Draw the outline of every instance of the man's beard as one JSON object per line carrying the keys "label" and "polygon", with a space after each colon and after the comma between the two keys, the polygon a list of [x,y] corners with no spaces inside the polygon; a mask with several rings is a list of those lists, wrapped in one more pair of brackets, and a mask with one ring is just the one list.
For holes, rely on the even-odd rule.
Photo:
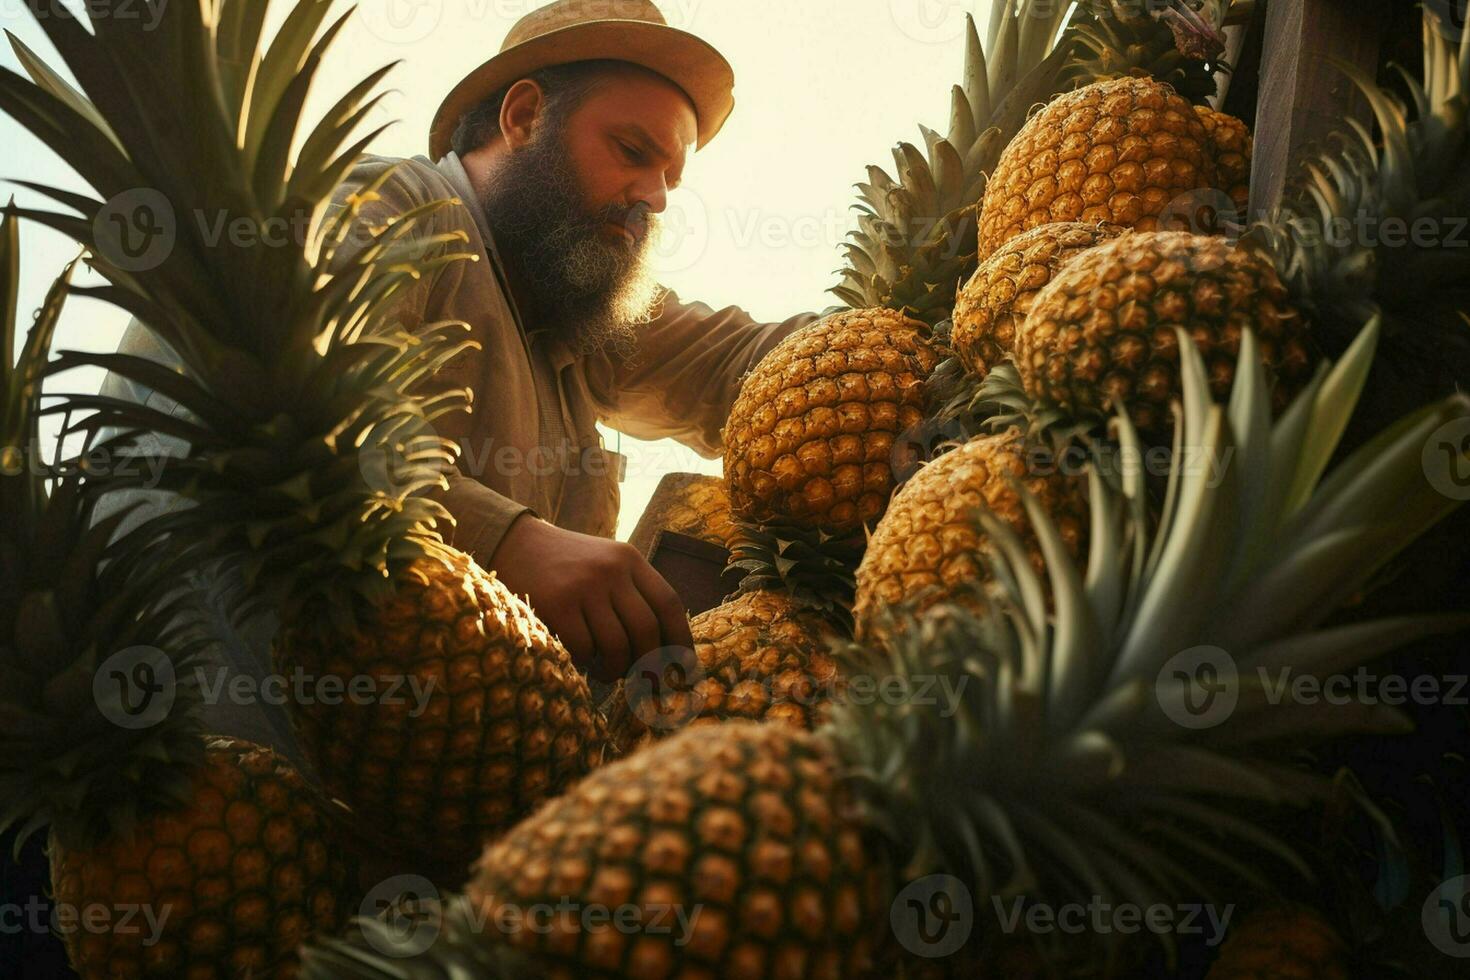
{"label": "man's beard", "polygon": [[[651,320],[663,294],[646,262],[647,255],[657,231],[657,217],[640,204],[630,208],[615,204],[588,211],[558,127],[550,127],[509,157],[481,191],[482,204],[498,248],[516,280],[528,293],[537,323],[526,326],[553,329],[583,355],[609,351],[630,358],[636,349],[636,327]],[[628,227],[639,239],[607,238],[608,222]]]}

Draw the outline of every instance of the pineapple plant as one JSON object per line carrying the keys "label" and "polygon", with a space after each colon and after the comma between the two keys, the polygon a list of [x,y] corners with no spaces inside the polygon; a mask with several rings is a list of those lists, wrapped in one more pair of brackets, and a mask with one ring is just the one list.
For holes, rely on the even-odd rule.
{"label": "pineapple plant", "polygon": [[742,521],[759,525],[791,525],[810,531],[844,536],[880,515],[895,485],[894,464],[903,447],[899,436],[923,421],[925,405],[924,383],[939,360],[926,325],[887,308],[837,312],[786,337],[746,377],[724,430],[724,470],[734,515]]}
{"label": "pineapple plant", "polygon": [[1119,235],[1123,230],[1112,225],[1077,222],[1061,222],[1041,225],[1005,243],[979,267],[957,295],[948,341],[963,368],[973,376],[983,378],[993,367],[1005,362],[1013,352],[1016,335],[1040,289],[1068,262],[1090,248]]}
{"label": "pineapple plant", "polygon": [[1070,557],[1083,556],[1090,514],[1083,479],[1050,455],[1050,449],[1026,439],[1018,428],[976,437],[922,467],[895,495],[886,514],[875,528],[857,571],[854,616],[861,629],[875,623],[880,610],[907,602],[924,606],[940,600],[962,601],[984,575],[984,551],[990,544],[973,516],[979,509],[1005,522],[1024,540],[1035,571],[1045,569],[1040,544],[1030,527],[1022,491],[1039,500],[1053,521]]}
{"label": "pineapple plant", "polygon": [[[582,674],[524,602],[440,536],[451,515],[425,492],[445,485],[453,447],[434,425],[451,426],[468,401],[463,390],[438,390],[428,381],[467,348],[461,323],[402,327],[396,305],[416,283],[467,257],[459,235],[434,233],[435,201],[397,214],[386,202],[392,170],[342,196],[328,217],[328,197],[348,178],[372,136],[352,136],[378,100],[368,94],[389,69],[375,70],[341,97],[308,133],[298,134],[306,93],[351,10],[325,27],[329,2],[299,0],[280,31],[262,50],[265,3],[167,4],[154,19],[97,17],[87,26],[63,10],[36,19],[82,87],[75,91],[33,53],[16,44],[31,79],[0,70],[0,107],[70,161],[98,196],[30,184],[78,215],[35,209],[21,213],[78,238],[109,285],[87,290],[130,311],[181,357],[182,372],[130,355],[62,353],[57,367],[97,366],[169,396],[181,413],[100,397],[73,396],[70,405],[93,411],[85,426],[176,436],[186,448],[155,462],[165,490],[195,505],[168,517],[171,540],[242,571],[241,607],[270,609],[280,622],[273,652],[275,670],[370,696],[291,699],[302,745],[330,794],[348,804],[360,832],[422,867],[463,868],[483,838],[505,828],[601,760],[607,736]],[[176,220],[172,245],[157,264],[139,269],[104,238],[105,210],[133,188],[153,188],[175,215],[205,214],[266,229],[279,222],[297,234],[211,237],[203,222]],[[152,119],[189,118],[190,139],[162,139]],[[423,709],[393,690],[428,691]]]}
{"label": "pineapple plant", "polygon": [[832,293],[853,310],[886,306],[935,325],[949,316],[958,286],[973,274],[977,264],[977,223],[988,176],[993,176],[1001,156],[1025,125],[1030,108],[1080,83],[1140,70],[1173,84],[1191,100],[1214,94],[1220,28],[1234,8],[1197,11],[1193,0],[1171,0],[1142,12],[1111,1],[1083,4],[1068,22],[1069,5],[1026,0],[993,3],[983,46],[973,20],[968,17],[963,82],[952,90],[951,119],[945,136],[923,126],[924,151],[905,141],[893,150],[898,179],[871,165],[859,189],[857,227],[843,247],[844,264]]}
{"label": "pineapple plant", "polygon": [[893,151],[897,180],[879,166],[867,167],[867,180],[858,184],[857,227],[843,246],[844,264],[832,293],[851,310],[888,307],[932,324],[947,318],[958,286],[975,268],[976,212],[989,174],[1003,149],[1023,124],[1028,107],[1056,92],[1071,41],[1057,41],[1067,13],[1065,5],[1029,0],[1006,0],[993,4],[983,46],[973,18],[967,15],[963,84],[952,88],[950,121],[946,136],[921,126],[925,150],[903,141]]}
{"label": "pineapple plant", "polygon": [[[1242,879],[1262,892],[1305,867],[1264,821],[1265,814],[1311,805],[1332,794],[1332,780],[1286,764],[1280,752],[1358,732],[1403,732],[1403,716],[1382,704],[1362,703],[1326,715],[1270,699],[1250,678],[1255,668],[1287,664],[1304,673],[1347,672],[1401,644],[1451,628],[1457,617],[1413,617],[1320,629],[1328,614],[1395,554],[1457,507],[1429,485],[1419,461],[1426,438],[1449,421],[1470,418],[1470,399],[1454,396],[1400,420],[1327,472],[1367,373],[1377,332],[1370,324],[1337,366],[1319,373],[1273,426],[1263,369],[1248,333],[1229,404],[1213,402],[1204,361],[1185,334],[1181,441],[1233,462],[1220,479],[1193,466],[1171,466],[1165,511],[1150,518],[1141,473],[1088,477],[1093,524],[1086,568],[1079,567],[1038,498],[1020,495],[1047,563],[1045,585],[1019,536],[993,514],[978,518],[995,543],[989,588],[977,590],[978,608],[944,603],[922,612],[889,610],[907,624],[843,648],[844,669],[856,675],[945,678],[956,693],[944,712],[905,698],[838,703],[830,723],[816,732],[742,722],[694,728],[598,771],[486,849],[462,898],[451,902],[435,942],[410,948],[380,921],[362,921],[360,938],[314,945],[306,955],[308,977],[476,977],[498,949],[510,948],[532,975],[575,977],[758,977],[858,975],[895,968],[895,943],[882,923],[904,880],[940,871],[959,878],[980,908],[992,902],[1126,901],[1141,907],[1191,897],[1217,901]],[[1234,708],[1188,724],[1196,680],[1170,668],[1203,643],[1226,652],[1238,683]],[[623,929],[589,928],[576,909],[625,905],[635,913]],[[572,908],[537,930],[503,928],[507,909]],[[1109,931],[1085,962],[1105,973],[1118,966],[1120,934]],[[692,914],[676,941],[652,919],[669,906]],[[1118,417],[1119,440],[1136,453],[1144,448],[1126,415]],[[1003,938],[982,926],[977,953]]]}
{"label": "pineapple plant", "polygon": [[97,505],[109,474],[57,455],[48,465],[41,449],[42,377],[72,267],[54,284],[18,353],[11,325],[18,311],[18,219],[7,209],[0,236],[0,452],[0,726],[0,832],[18,827],[16,850],[35,832],[47,831],[54,904],[72,919],[62,933],[72,967],[83,978],[293,976],[298,946],[313,933],[338,929],[346,922],[350,862],[336,827],[338,816],[289,763],[268,748],[232,739],[207,737],[198,714],[202,696],[193,671],[207,643],[177,586],[187,565],[146,525],[123,535],[126,510],[104,516]]}
{"label": "pineapple plant", "polygon": [[1347,964],[1347,945],[1320,912],[1307,906],[1282,905],[1256,910],[1232,928],[1207,976],[1207,980],[1345,980],[1351,975]]}
{"label": "pineapple plant", "polygon": [[1057,97],[1032,117],[1004,150],[985,189],[978,232],[978,255],[982,262],[1005,242],[1039,225],[1063,221],[1104,222],[1141,230],[1156,230],[1161,215],[1179,195],[1215,186],[1216,168],[1205,127],[1191,105],[1166,83],[1146,77],[1123,77],[1094,83]]}
{"label": "pineapple plant", "polygon": [[1211,390],[1220,399],[1231,391],[1243,335],[1251,330],[1272,382],[1274,407],[1279,410],[1310,376],[1316,358],[1305,320],[1268,257],[1218,237],[1175,231],[1129,233],[1086,252],[1064,267],[1034,299],[1015,339],[1014,362],[1025,392],[1040,403],[1052,405],[1071,418],[1098,420],[1125,403],[1140,430],[1153,437],[1168,433],[1172,404],[1180,392],[1178,329],[1186,330],[1206,357]]}
{"label": "pineapple plant", "polygon": [[741,526],[730,565],[744,573],[737,592],[720,605],[693,617],[691,629],[695,643],[692,653],[654,663],[652,676],[642,676],[624,687],[631,715],[641,723],[620,744],[648,741],[685,726],[733,720],[772,721],[810,730],[820,723],[840,683],[830,645],[852,632],[853,572],[862,550],[854,541],[788,528]]}

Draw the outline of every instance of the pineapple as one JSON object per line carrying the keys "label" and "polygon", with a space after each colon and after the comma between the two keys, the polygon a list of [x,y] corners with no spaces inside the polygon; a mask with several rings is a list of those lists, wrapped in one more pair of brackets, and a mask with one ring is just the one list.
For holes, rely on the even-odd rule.
{"label": "pineapple", "polygon": [[1062,269],[1034,300],[1015,340],[1014,361],[1027,394],[1075,418],[1100,419],[1125,404],[1140,430],[1153,437],[1168,432],[1172,403],[1180,394],[1178,329],[1185,329],[1206,357],[1211,391],[1221,399],[1230,392],[1242,339],[1247,329],[1256,334],[1260,355],[1273,383],[1274,407],[1279,410],[1309,377],[1315,359],[1304,320],[1268,258],[1218,237],[1160,231],[1129,233],[1086,252]]}
{"label": "pineapple", "polygon": [[1233,116],[1207,106],[1196,105],[1195,110],[1205,127],[1217,173],[1217,185],[1231,200],[1238,214],[1247,215],[1249,206],[1251,169],[1253,150],[1253,136],[1245,122]]}
{"label": "pineapple", "polygon": [[[79,238],[110,285],[101,295],[136,314],[184,363],[181,373],[126,355],[63,354],[61,367],[97,366],[169,395],[181,414],[103,398],[72,401],[95,411],[87,427],[169,434],[188,443],[182,454],[153,461],[166,490],[196,504],[169,517],[174,542],[243,572],[244,602],[271,610],[281,624],[274,651],[276,670],[289,677],[299,670],[351,693],[369,678],[376,696],[292,703],[304,748],[331,794],[351,807],[358,831],[423,869],[463,869],[484,838],[506,827],[601,760],[607,735],[584,680],[559,642],[502,583],[441,539],[449,514],[421,491],[444,485],[453,449],[433,423],[467,406],[465,391],[433,391],[427,380],[465,349],[462,324],[428,324],[408,335],[393,307],[414,281],[470,256],[458,250],[463,236],[430,233],[437,201],[400,216],[373,209],[383,182],[356,188],[339,214],[323,221],[325,205],[374,133],[349,144],[349,136],[377,102],[366,95],[388,69],[379,69],[350,90],[309,134],[298,134],[305,91],[350,10],[323,30],[329,0],[299,1],[266,51],[259,50],[266,3],[223,0],[212,4],[169,4],[153,19],[100,17],[87,28],[60,9],[37,19],[82,87],[75,92],[33,53],[17,48],[34,82],[0,71],[0,106],[68,159],[99,197],[38,187],[83,216],[24,211]],[[122,268],[102,234],[104,201],[126,189],[155,188],[181,217],[197,210],[223,222],[282,222],[300,234],[212,240],[201,222],[177,220],[172,248],[155,268]],[[190,139],[162,138],[150,119],[190,119]],[[421,714],[401,694],[412,685],[429,694]],[[374,458],[395,459],[391,481],[378,480]]]}
{"label": "pineapple", "polygon": [[629,543],[643,553],[647,553],[652,545],[654,534],[661,529],[692,537],[728,548],[732,547],[739,534],[734,522],[728,494],[720,477],[680,473],[667,475],[662,478]]}
{"label": "pineapple", "polygon": [[787,337],[761,361],[744,382],[724,430],[724,470],[733,510],[738,519],[755,524],[789,524],[810,530],[842,534],[853,532],[881,514],[893,489],[895,456],[903,449],[900,434],[917,426],[924,418],[924,383],[939,360],[924,324],[885,308],[836,313]]}
{"label": "pineapple", "polygon": [[1027,108],[1057,92],[1068,41],[1057,42],[1067,6],[1038,0],[1008,0],[993,4],[983,47],[973,19],[968,14],[963,82],[952,89],[950,125],[946,137],[922,126],[925,152],[904,141],[893,150],[897,181],[878,166],[867,167],[867,180],[859,185],[858,226],[843,247],[844,260],[840,283],[830,291],[852,310],[887,307],[933,324],[948,317],[957,286],[975,270],[976,212],[989,174],[1003,149],[1024,123]]}
{"label": "pineapple", "polygon": [[958,601],[983,577],[983,536],[973,517],[979,508],[1004,521],[1022,537],[1034,568],[1039,572],[1044,568],[1040,546],[1030,528],[1021,488],[1039,500],[1056,525],[1070,557],[1083,555],[1088,523],[1088,506],[1082,478],[1067,474],[1058,460],[1048,458],[1044,449],[1027,441],[1016,428],[999,434],[978,436],[924,466],[896,493],[885,516],[875,528],[858,571],[854,614],[860,628],[872,623],[879,610],[908,601],[925,606],[939,600]]}
{"label": "pineapple", "polygon": [[[1171,670],[1179,653],[1208,642],[1227,650],[1241,672],[1287,664],[1306,673],[1348,671],[1406,641],[1454,628],[1457,617],[1420,617],[1320,630],[1325,617],[1389,559],[1458,505],[1427,485],[1419,462],[1425,438],[1444,424],[1470,419],[1470,398],[1452,397],[1399,421],[1323,479],[1367,371],[1377,333],[1371,324],[1336,368],[1319,374],[1273,429],[1259,354],[1247,334],[1230,405],[1212,403],[1203,359],[1185,336],[1181,440],[1234,461],[1221,478],[1192,466],[1171,467],[1165,513],[1151,520],[1140,474],[1123,472],[1118,491],[1094,472],[1088,480],[1098,516],[1085,571],[1070,558],[1060,532],[1034,495],[1021,495],[1048,567],[1044,586],[1017,534],[992,514],[979,518],[997,546],[991,582],[978,610],[944,603],[921,613],[893,610],[908,626],[842,649],[843,669],[851,675],[944,678],[955,695],[942,712],[909,698],[839,702],[829,725],[814,733],[748,722],[695,728],[600,770],[487,848],[461,901],[453,901],[435,943],[410,947],[379,922],[364,922],[362,939],[324,943],[305,955],[308,977],[476,977],[499,945],[518,951],[531,975],[638,978],[853,976],[895,972],[901,954],[884,921],[904,880],[941,871],[959,878],[981,909],[995,901],[1171,903],[1247,879],[1257,889],[1294,877],[1303,863],[1265,824],[1266,815],[1319,802],[1333,792],[1333,781],[1283,763],[1281,752],[1352,733],[1403,731],[1403,715],[1381,704],[1362,703],[1326,716],[1272,700],[1244,679],[1233,711],[1216,713],[1207,726],[1176,723],[1192,692]],[[1107,974],[1127,959],[1117,932],[1090,936],[1083,964]],[[538,930],[506,927],[507,910],[571,907]],[[619,930],[586,923],[579,910],[632,906],[631,924]],[[971,952],[983,963],[1003,938],[979,915]],[[686,912],[686,928],[661,932],[654,917],[669,905]],[[1117,423],[1125,449],[1143,451],[1125,416]]]}
{"label": "pineapple", "polygon": [[1180,194],[1215,186],[1216,169],[1205,127],[1189,103],[1167,84],[1150,78],[1126,77],[1091,84],[1057,98],[1032,117],[1003,152],[984,193],[978,235],[979,258],[982,262],[1007,241],[1039,225],[1061,221],[1105,222],[1142,230],[1157,229],[1159,217]]}
{"label": "pineapple", "polygon": [[[57,907],[79,915],[63,937],[72,966],[82,978],[292,976],[298,946],[313,933],[340,928],[346,921],[350,863],[334,826],[337,815],[286,761],[265,748],[230,739],[205,738],[197,716],[201,697],[193,671],[205,644],[176,589],[185,566],[145,527],[119,535],[125,512],[102,518],[95,504],[110,475],[40,467],[41,374],[67,286],[64,275],[49,293],[17,361],[11,322],[17,312],[18,221],[9,210],[0,224],[0,305],[8,314],[0,328],[0,445],[6,448],[0,475],[0,797],[0,832],[19,826],[17,846],[48,825],[53,895]],[[119,916],[130,908],[139,913],[102,930],[90,927],[99,908]]]}
{"label": "pineapple", "polygon": [[1324,917],[1314,909],[1302,906],[1284,905],[1255,911],[1232,928],[1208,974],[1207,980],[1348,980],[1347,945]]}
{"label": "pineapple", "polygon": [[853,570],[862,551],[853,541],[806,533],[794,528],[742,526],[734,545],[731,566],[744,572],[738,592],[721,605],[693,617],[694,660],[674,660],[664,665],[662,677],[641,679],[626,690],[632,714],[645,724],[635,737],[663,735],[686,724],[705,724],[735,719],[781,722],[809,730],[821,722],[840,683],[830,649],[832,641],[852,635]]}
{"label": "pineapple", "polygon": [[1119,235],[1123,229],[1104,224],[1065,222],[1041,225],[1007,242],[985,261],[960,291],[954,308],[949,342],[964,369],[974,376],[983,378],[991,368],[1009,359],[1014,349],[1015,337],[1039,290],[1048,283],[1063,265],[1090,248]]}

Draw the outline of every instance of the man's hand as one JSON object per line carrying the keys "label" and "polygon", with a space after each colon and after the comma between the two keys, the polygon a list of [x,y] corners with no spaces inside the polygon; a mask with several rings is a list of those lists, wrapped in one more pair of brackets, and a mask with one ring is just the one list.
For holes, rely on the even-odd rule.
{"label": "man's hand", "polygon": [[515,594],[528,596],[535,613],[565,644],[577,665],[599,680],[612,681],[624,675],[635,658],[663,646],[694,647],[689,623],[683,604],[672,588],[632,546],[565,530],[525,514],[511,525],[488,565]]}

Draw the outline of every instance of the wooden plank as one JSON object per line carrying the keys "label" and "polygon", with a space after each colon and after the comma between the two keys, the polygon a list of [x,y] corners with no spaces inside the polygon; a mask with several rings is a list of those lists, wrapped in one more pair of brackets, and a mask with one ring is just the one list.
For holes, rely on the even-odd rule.
{"label": "wooden plank", "polygon": [[1348,118],[1370,119],[1368,106],[1355,87],[1329,59],[1335,59],[1360,66],[1372,76],[1376,75],[1380,38],[1387,22],[1388,7],[1379,0],[1268,0],[1257,105],[1250,213],[1257,217],[1277,203],[1307,151],[1335,131],[1343,129]]}

